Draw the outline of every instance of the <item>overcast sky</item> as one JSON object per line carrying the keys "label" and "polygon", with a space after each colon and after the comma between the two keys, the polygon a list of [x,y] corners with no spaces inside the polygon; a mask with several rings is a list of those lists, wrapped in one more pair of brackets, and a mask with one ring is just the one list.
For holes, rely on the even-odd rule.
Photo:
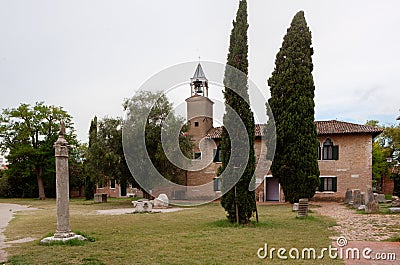
{"label": "overcast sky", "polygon": [[[131,97],[136,89],[154,74],[168,67],[185,62],[201,60],[226,63],[230,32],[238,5],[238,0],[128,0],[124,1],[78,0],[74,1],[36,0],[0,0],[0,109],[14,107],[23,102],[33,104],[37,101],[63,106],[73,117],[79,139],[86,142],[90,121],[95,114],[99,117],[123,115],[121,104],[124,98]],[[312,32],[314,52],[314,78],[316,89],[316,120],[335,119],[360,123],[375,119],[384,124],[396,124],[396,118],[399,114],[400,48],[400,1],[334,0],[327,1],[249,0],[249,76],[268,97],[269,91],[266,81],[273,71],[275,58],[291,20],[298,10],[304,10],[307,22]],[[190,96],[190,88],[182,86],[182,95]]]}

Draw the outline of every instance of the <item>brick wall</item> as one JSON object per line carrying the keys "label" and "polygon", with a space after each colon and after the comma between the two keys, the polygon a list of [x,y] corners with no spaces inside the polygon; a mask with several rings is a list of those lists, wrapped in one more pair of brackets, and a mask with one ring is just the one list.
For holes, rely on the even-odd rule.
{"label": "brick wall", "polygon": [[107,183],[108,184],[101,188],[96,187],[96,193],[106,193],[108,197],[120,197],[120,186],[117,182],[115,185],[115,188],[111,188],[111,184],[109,180]]}
{"label": "brick wall", "polygon": [[393,194],[394,188],[394,180],[389,178],[390,177],[384,176],[382,179],[382,193],[387,194]]}
{"label": "brick wall", "polygon": [[318,139],[322,147],[324,141],[329,137],[333,142],[333,144],[339,146],[339,160],[322,160],[318,161],[320,172],[320,176],[337,176],[337,192],[317,192],[314,199],[339,200],[344,199],[345,193],[347,189],[359,189],[364,192],[368,186],[372,186],[372,136],[369,134],[342,134],[340,135],[328,135],[318,136]]}
{"label": "brick wall", "polygon": [[[213,162],[213,150],[220,142],[220,140],[204,139],[200,144],[202,152],[202,160],[207,166],[201,170],[193,171],[189,171],[187,175],[187,180],[188,186],[196,186],[203,185],[207,183],[212,182],[216,175],[217,170],[221,166],[222,162]],[[254,145],[256,157],[257,164],[256,173],[256,178],[261,182],[259,186],[256,191],[256,198],[260,198],[260,193],[263,194],[264,186],[262,182],[264,176],[268,173],[268,169],[270,165],[270,162],[266,161],[266,147],[265,142],[260,139],[262,138],[256,138]],[[202,195],[199,189],[199,197],[203,196]],[[211,184],[210,186],[211,190],[213,187]],[[265,158],[260,160],[260,157]],[[191,190],[191,187],[187,188]]]}

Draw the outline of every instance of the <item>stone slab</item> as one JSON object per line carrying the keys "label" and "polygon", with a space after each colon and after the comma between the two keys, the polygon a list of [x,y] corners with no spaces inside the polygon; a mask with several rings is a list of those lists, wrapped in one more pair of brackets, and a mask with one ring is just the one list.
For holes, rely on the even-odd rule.
{"label": "stone slab", "polygon": [[400,207],[391,207],[390,209],[389,207],[389,212],[392,213],[400,213]]}
{"label": "stone slab", "polygon": [[48,244],[54,242],[64,242],[75,239],[82,241],[86,241],[87,239],[81,235],[74,234],[68,237],[57,237],[53,236],[51,237],[47,237],[41,240],[40,243],[41,244]]}

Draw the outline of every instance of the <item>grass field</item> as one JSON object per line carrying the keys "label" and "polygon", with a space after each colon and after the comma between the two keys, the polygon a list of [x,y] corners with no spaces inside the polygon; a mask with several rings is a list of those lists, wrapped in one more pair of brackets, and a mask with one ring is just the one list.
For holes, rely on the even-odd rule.
{"label": "grass field", "polygon": [[276,255],[272,260],[268,257],[262,260],[257,257],[257,250],[267,243],[269,248],[299,248],[315,248],[319,250],[330,245],[333,232],[327,228],[335,224],[332,220],[313,213],[306,219],[297,219],[290,205],[265,205],[259,206],[260,223],[243,227],[227,223],[223,209],[218,202],[202,206],[190,208],[177,212],[168,213],[128,214],[113,216],[96,214],[95,211],[100,209],[123,208],[131,207],[130,199],[111,199],[107,204],[95,204],[90,201],[73,199],[70,204],[71,216],[71,229],[81,231],[91,237],[95,238],[95,242],[89,242],[81,246],[39,246],[39,239],[55,231],[56,223],[55,200],[49,199],[45,201],[0,199],[0,203],[15,203],[29,205],[39,209],[35,211],[18,212],[5,231],[7,241],[30,237],[38,238],[36,241],[14,245],[6,249],[9,254],[9,264],[262,264],[344,264],[338,260],[279,260]]}

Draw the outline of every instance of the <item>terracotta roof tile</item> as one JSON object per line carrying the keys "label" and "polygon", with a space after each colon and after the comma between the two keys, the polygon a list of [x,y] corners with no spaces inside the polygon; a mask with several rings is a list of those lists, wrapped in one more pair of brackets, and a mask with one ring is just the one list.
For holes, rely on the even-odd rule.
{"label": "terracotta roof tile", "polygon": [[[379,128],[371,126],[351,123],[333,120],[328,121],[317,121],[315,122],[317,129],[318,135],[335,134],[348,134],[363,133],[372,134],[375,138],[375,136],[380,134],[383,130]],[[222,127],[216,127],[210,129],[206,136],[207,138],[217,139],[221,138]],[[260,137],[264,136],[264,130],[265,124],[256,124],[255,131],[255,136]]]}
{"label": "terracotta roof tile", "polygon": [[374,136],[380,134],[383,130],[377,127],[376,127],[365,125],[356,124],[347,122],[338,121],[334,120],[329,120],[331,121],[316,121],[317,131],[319,135],[332,134],[345,134],[364,133],[373,134]]}

